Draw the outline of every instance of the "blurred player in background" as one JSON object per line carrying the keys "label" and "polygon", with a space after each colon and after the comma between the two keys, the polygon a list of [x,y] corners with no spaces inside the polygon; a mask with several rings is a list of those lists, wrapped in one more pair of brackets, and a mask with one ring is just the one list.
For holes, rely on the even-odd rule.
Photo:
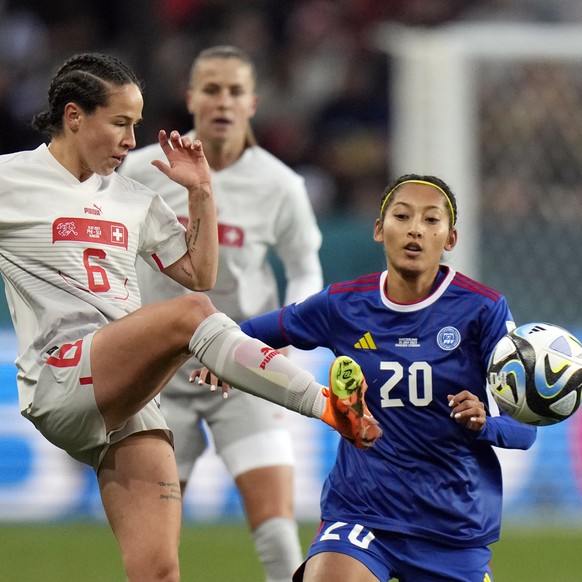
{"label": "blurred player in background", "polygon": [[275,346],[292,345],[306,350],[321,346],[358,359],[368,384],[367,403],[385,434],[373,449],[364,452],[340,443],[336,462],[322,491],[322,522],[305,561],[293,580],[341,582],[387,581],[393,577],[403,582],[491,582],[489,545],[499,539],[502,503],[502,475],[494,447],[528,449],[536,438],[536,427],[521,424],[506,415],[491,416],[487,407],[486,368],[489,356],[500,339],[515,326],[504,296],[440,263],[443,252],[452,250],[457,242],[457,204],[451,189],[441,180],[432,176],[404,175],[385,191],[374,229],[374,240],[384,246],[388,270],[331,286],[304,301],[242,323],[242,330]]}
{"label": "blurred player in background", "polygon": [[[253,63],[245,52],[232,46],[217,46],[202,51],[193,64],[187,98],[188,111],[193,115],[194,128],[186,137],[201,141],[210,166],[219,224],[219,266],[216,286],[207,293],[217,308],[238,322],[279,307],[278,285],[269,261],[269,250],[274,250],[283,263],[286,280],[285,303],[292,303],[320,290],[323,282],[319,254],[321,237],[302,178],[255,143],[250,123],[257,107],[256,76]],[[193,368],[190,361],[170,381],[160,397],[162,410],[173,433],[182,491],[186,486],[196,461],[208,446],[202,421],[210,428],[216,448],[240,491],[258,555],[264,566],[268,582],[288,581],[303,559],[293,509],[293,446],[280,409],[267,401],[261,401],[244,392],[232,391],[228,399],[220,399],[208,391],[194,391],[188,379]],[[131,153],[119,170],[161,194],[181,220],[188,220],[187,191],[154,168],[150,162],[161,155],[160,146],[155,144]],[[141,264],[138,270],[142,299],[146,303],[179,296],[189,291]]]}
{"label": "blurred player in background", "polygon": [[57,70],[48,90],[48,110],[37,115],[32,124],[51,140],[34,150],[0,156],[0,269],[18,342],[17,381],[21,411],[49,441],[95,469],[105,513],[121,548],[126,575],[129,581],[176,581],[180,578],[178,554],[182,504],[171,434],[155,399],[167,381],[192,355],[229,383],[243,387],[251,384],[253,393],[302,414],[321,419],[359,446],[370,445],[381,433],[363,403],[365,384],[360,382],[355,398],[338,400],[332,388],[328,398],[311,375],[265,344],[243,334],[234,320],[219,312],[204,293],[193,293],[141,308],[135,265],[137,256],[191,290],[206,290],[215,283],[218,259],[217,222],[209,168],[200,142],[161,130],[158,140],[167,163],[155,159],[153,166],[187,190],[188,220],[186,230],[166,203],[149,188],[114,172],[135,144],[134,128],[142,118],[143,100],[139,80],[124,63],[108,55],[84,54],[72,56]]}

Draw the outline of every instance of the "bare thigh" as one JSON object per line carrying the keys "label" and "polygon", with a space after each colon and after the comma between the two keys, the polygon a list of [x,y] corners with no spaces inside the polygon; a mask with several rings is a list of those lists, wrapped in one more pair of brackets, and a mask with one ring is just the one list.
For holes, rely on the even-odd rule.
{"label": "bare thigh", "polygon": [[303,578],[303,582],[378,582],[378,578],[371,573],[369,569],[353,557],[344,554],[333,552],[322,552],[311,557],[306,563]]}
{"label": "bare thigh", "polygon": [[96,400],[108,430],[114,429],[135,413],[160,392],[165,384],[179,368],[190,358],[189,341],[201,321],[216,311],[208,298],[203,294],[193,293],[185,296],[145,306],[126,316],[99,329],[94,335],[91,352],[91,366]]}

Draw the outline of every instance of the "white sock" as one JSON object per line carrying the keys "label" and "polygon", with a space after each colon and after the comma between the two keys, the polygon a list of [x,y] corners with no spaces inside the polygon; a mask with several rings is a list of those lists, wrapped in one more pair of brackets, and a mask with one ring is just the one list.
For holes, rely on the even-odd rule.
{"label": "white sock", "polygon": [[189,347],[193,355],[217,376],[232,386],[277,404],[306,416],[320,418],[325,410],[326,400],[321,391],[322,385],[316,382],[312,374],[302,369],[277,351],[258,340],[245,335],[236,323],[223,313],[215,313],[202,322],[190,340]]}
{"label": "white sock", "polygon": [[264,567],[266,575],[266,582],[290,582],[293,574],[302,562],[303,558],[298,533],[298,527],[294,520],[282,517],[274,517],[262,523],[253,533],[254,542],[257,554]]}

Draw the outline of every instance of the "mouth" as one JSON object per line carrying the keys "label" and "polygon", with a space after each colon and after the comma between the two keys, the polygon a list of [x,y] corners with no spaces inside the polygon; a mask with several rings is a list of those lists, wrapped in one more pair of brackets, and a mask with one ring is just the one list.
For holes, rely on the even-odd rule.
{"label": "mouth", "polygon": [[422,251],[422,247],[417,243],[412,242],[407,244],[404,248],[404,249],[408,254],[412,254],[416,255]]}
{"label": "mouth", "polygon": [[213,119],[213,123],[215,126],[224,127],[230,126],[232,123],[229,119],[222,117],[217,118]]}

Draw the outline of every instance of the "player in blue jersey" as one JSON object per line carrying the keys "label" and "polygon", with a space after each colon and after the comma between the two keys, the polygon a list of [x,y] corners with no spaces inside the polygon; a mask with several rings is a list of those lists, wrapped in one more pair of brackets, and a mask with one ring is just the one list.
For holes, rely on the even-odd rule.
{"label": "player in blue jersey", "polygon": [[491,416],[487,405],[486,364],[494,345],[515,325],[504,296],[441,263],[443,252],[452,250],[457,242],[455,197],[447,184],[434,176],[404,175],[388,188],[382,197],[380,215],[374,226],[374,240],[384,246],[388,270],[330,286],[304,301],[244,322],[242,330],[276,347],[290,344],[303,350],[322,346],[358,361],[368,382],[367,404],[385,434],[371,450],[359,450],[341,439],[336,462],[324,485],[321,503],[321,526],[294,580],[346,582],[388,581],[392,576],[403,582],[491,582],[489,545],[499,539],[502,501],[502,479],[500,465],[492,447],[528,449],[536,438],[536,429],[503,415]]}

